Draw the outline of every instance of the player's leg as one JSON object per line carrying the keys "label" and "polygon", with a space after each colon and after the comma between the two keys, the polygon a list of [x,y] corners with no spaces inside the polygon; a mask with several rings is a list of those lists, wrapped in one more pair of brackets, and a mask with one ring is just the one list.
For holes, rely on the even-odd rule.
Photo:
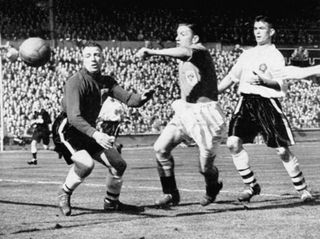
{"label": "player's leg", "polygon": [[35,129],[35,130],[32,136],[31,147],[31,149],[32,159],[27,162],[30,165],[37,165],[37,143],[39,143],[41,138],[40,137],[40,133],[38,129]]}
{"label": "player's leg", "polygon": [[244,201],[249,202],[251,198],[255,195],[261,194],[260,193],[261,189],[258,183],[257,182],[255,175],[249,163],[249,157],[247,152],[243,146],[242,141],[239,137],[234,136],[230,136],[227,140],[227,146],[230,150],[233,161],[234,164],[242,179],[244,184],[246,185],[246,189],[239,195],[238,200],[240,201]]}
{"label": "player's leg", "polygon": [[107,174],[106,183],[106,196],[105,198],[110,201],[118,201],[119,199],[123,181],[123,175],[126,169],[127,165],[125,161],[116,149],[112,148],[113,149],[104,150],[102,153],[95,157],[95,161],[96,160],[101,163],[108,168],[109,173]]}
{"label": "player's leg", "polygon": [[219,170],[214,164],[215,159],[217,150],[220,144],[220,140],[216,142],[212,146],[211,150],[203,150],[199,146],[200,152],[200,162],[199,169],[200,173],[204,176],[205,182],[205,187],[206,193],[202,199],[201,198],[200,203],[203,207],[208,205],[216,200],[216,198],[223,186],[222,181],[219,181]]}
{"label": "player's leg", "polygon": [[71,210],[70,199],[73,192],[84,180],[92,171],[94,167],[94,163],[93,159],[89,153],[85,148],[86,147],[90,148],[84,138],[78,137],[81,135],[74,130],[69,126],[67,122],[66,114],[62,114],[57,117],[54,123],[52,128],[53,136],[53,141],[56,147],[57,152],[61,153],[65,160],[68,165],[72,165],[62,186],[60,190],[58,196],[58,205],[64,215],[71,215]]}
{"label": "player's leg", "polygon": [[225,135],[226,129],[225,118],[219,105],[215,102],[209,102],[207,103],[195,104],[190,107],[190,115],[193,119],[190,116],[186,121],[182,120],[186,131],[194,140],[198,146],[200,155],[199,158],[199,171],[204,177],[206,193],[199,203],[204,207],[215,201],[216,198],[222,188],[222,183],[219,179],[219,170],[214,164],[214,163],[220,143]]}
{"label": "player's leg", "polygon": [[95,156],[95,160],[101,163],[108,168],[109,173],[107,174],[106,181],[106,195],[104,199],[104,209],[107,211],[124,211],[139,212],[143,210],[143,208],[132,205],[125,204],[121,203],[119,199],[122,187],[123,181],[123,175],[126,169],[127,165],[125,161],[122,157],[120,153],[114,148],[110,148],[112,149],[105,150],[101,153]]}
{"label": "player's leg", "polygon": [[163,196],[162,196],[154,202],[158,206],[177,205],[180,201],[180,195],[177,187],[174,170],[174,159],[171,152],[182,140],[181,132],[175,124],[171,121],[165,128],[159,137],[155,142],[154,147],[157,163],[161,186],[162,186]]}
{"label": "player's leg", "polygon": [[89,176],[92,171],[94,167],[94,161],[90,155],[86,150],[81,150],[74,153],[71,157],[73,164],[69,171],[60,191],[58,196],[58,200],[59,206],[61,210],[64,215],[69,216],[71,213],[70,199],[73,192],[84,180],[88,176]]}
{"label": "player's leg", "polygon": [[304,202],[312,199],[311,194],[307,190],[307,186],[302,171],[300,170],[298,160],[289,149],[289,146],[294,144],[293,132],[287,119],[284,115],[282,111],[281,106],[278,100],[274,99],[269,99],[264,106],[265,110],[266,110],[265,115],[261,113],[261,118],[263,122],[268,122],[268,127],[261,127],[266,130],[263,131],[263,135],[266,142],[267,146],[278,149],[276,150],[281,159],[285,168],[289,175],[291,179],[296,190],[301,194],[301,198]]}
{"label": "player's leg", "polygon": [[277,152],[280,157],[285,168],[293,183],[294,187],[300,195],[301,196],[301,200],[305,202],[313,200],[313,198],[311,194],[307,189],[307,185],[305,181],[304,175],[299,166],[298,160],[294,154],[286,147],[279,147],[281,148],[277,148]]}
{"label": "player's leg", "polygon": [[43,147],[46,151],[47,150],[49,149],[50,137],[50,131],[47,131],[43,132],[43,139],[42,137]]}
{"label": "player's leg", "polygon": [[260,194],[261,189],[258,183],[254,173],[250,165],[249,160],[249,156],[247,152],[243,146],[243,143],[252,143],[255,137],[258,133],[258,129],[256,123],[252,119],[251,115],[255,114],[250,110],[256,108],[255,104],[260,102],[256,102],[255,103],[256,99],[251,99],[250,96],[242,96],[237,106],[229,125],[229,130],[227,142],[227,146],[229,149],[235,166],[243,181],[246,186],[243,192],[239,195],[238,200],[241,201],[249,202],[252,197],[256,195]]}

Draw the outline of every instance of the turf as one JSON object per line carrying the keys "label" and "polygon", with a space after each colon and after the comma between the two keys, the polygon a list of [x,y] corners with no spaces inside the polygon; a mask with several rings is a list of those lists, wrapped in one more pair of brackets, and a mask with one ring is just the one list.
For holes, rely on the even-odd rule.
{"label": "turf", "polygon": [[261,195],[254,197],[249,205],[238,203],[236,199],[243,186],[241,179],[234,167],[229,153],[225,146],[221,147],[216,163],[220,170],[224,186],[215,203],[203,208],[198,203],[204,192],[204,181],[198,170],[197,147],[185,148],[179,147],[173,152],[176,163],[177,183],[181,191],[181,202],[178,206],[167,209],[158,209],[153,206],[154,199],[162,195],[152,148],[124,148],[123,157],[127,160],[128,166],[124,179],[124,185],[121,196],[122,202],[144,206],[146,211],[139,214],[107,213],[102,210],[105,187],[105,177],[107,170],[101,165],[97,163],[93,172],[75,192],[72,198],[73,211],[70,217],[62,216],[57,207],[57,192],[67,173],[69,167],[53,151],[39,151],[37,166],[30,166],[26,163],[30,158],[29,151],[13,151],[0,153],[0,238],[64,238],[108,238],[135,239],[226,238],[268,238],[272,239],[295,238],[319,238],[320,232],[320,152],[319,142],[295,144],[291,149],[299,159],[301,168],[305,175],[307,182],[315,197],[315,202],[302,204],[280,160],[274,150],[262,145],[247,145],[246,147],[251,157],[251,165],[262,187]]}

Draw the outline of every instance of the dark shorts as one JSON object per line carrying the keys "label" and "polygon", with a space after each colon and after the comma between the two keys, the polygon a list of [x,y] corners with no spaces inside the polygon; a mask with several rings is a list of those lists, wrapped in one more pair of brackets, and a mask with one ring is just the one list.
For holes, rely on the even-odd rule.
{"label": "dark shorts", "polygon": [[34,140],[38,143],[40,143],[42,139],[42,141],[44,145],[49,145],[50,139],[50,132],[49,128],[43,127],[39,127],[35,128],[32,134],[32,140]]}
{"label": "dark shorts", "polygon": [[86,135],[79,131],[68,123],[66,113],[63,112],[58,116],[54,122],[52,127],[53,141],[55,145],[55,151],[62,155],[68,164],[72,164],[73,162],[71,159],[72,154],[76,152],[81,150],[85,150],[93,157],[105,149],[99,145],[94,139]]}
{"label": "dark shorts", "polygon": [[101,125],[102,131],[103,132],[109,135],[109,136],[113,136],[117,137],[119,133],[120,126],[120,122],[118,121],[103,121]]}
{"label": "dark shorts", "polygon": [[253,143],[256,136],[260,133],[263,137],[268,147],[276,148],[281,147],[287,147],[295,143],[292,131],[289,123],[282,110],[278,99],[274,98],[266,98],[256,95],[250,95],[242,94],[240,98],[230,122],[228,136],[236,136],[242,139],[243,143]]}

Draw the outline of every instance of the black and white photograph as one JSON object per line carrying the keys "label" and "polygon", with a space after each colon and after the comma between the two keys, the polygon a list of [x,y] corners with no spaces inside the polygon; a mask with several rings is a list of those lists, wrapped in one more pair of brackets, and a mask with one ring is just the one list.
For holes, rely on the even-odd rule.
{"label": "black and white photograph", "polygon": [[158,0],[0,0],[0,238],[7,239],[285,239],[320,239],[320,0],[272,0],[268,1],[246,0]]}

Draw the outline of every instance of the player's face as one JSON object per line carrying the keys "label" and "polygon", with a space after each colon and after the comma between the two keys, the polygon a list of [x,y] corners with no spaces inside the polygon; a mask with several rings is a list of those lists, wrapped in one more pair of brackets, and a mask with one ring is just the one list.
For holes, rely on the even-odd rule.
{"label": "player's face", "polygon": [[85,47],[83,50],[83,62],[84,66],[90,73],[94,73],[100,71],[102,64],[103,59],[102,54],[102,53],[99,47],[98,47],[92,46],[94,47]]}
{"label": "player's face", "polygon": [[177,46],[187,47],[193,44],[193,39],[194,35],[191,29],[187,26],[181,25],[183,26],[179,26],[177,30],[176,42]]}
{"label": "player's face", "polygon": [[271,38],[274,33],[274,29],[269,27],[271,26],[267,23],[262,21],[259,21],[254,23],[254,35],[258,46],[259,45],[263,45],[271,43]]}

